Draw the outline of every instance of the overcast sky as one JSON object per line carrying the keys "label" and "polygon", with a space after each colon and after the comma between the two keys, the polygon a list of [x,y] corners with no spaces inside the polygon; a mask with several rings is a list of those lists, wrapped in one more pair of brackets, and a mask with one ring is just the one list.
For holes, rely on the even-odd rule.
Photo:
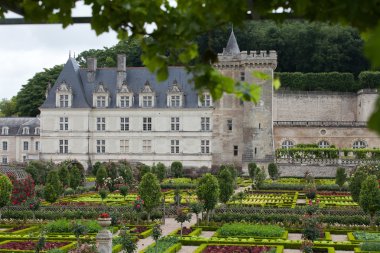
{"label": "overcast sky", "polygon": [[[69,51],[73,52],[77,55],[84,50],[92,49],[96,49],[113,46],[117,43],[116,33],[112,32],[96,36],[94,31],[86,24],[78,24],[62,29],[62,25],[0,25],[0,98],[10,98],[15,95],[28,80],[33,77],[35,73],[43,71],[44,68],[50,68],[58,64],[62,64],[66,62],[69,55]],[[89,15],[89,11],[81,6],[73,12],[73,16],[80,16]],[[9,14],[8,17],[16,17],[16,15]]]}

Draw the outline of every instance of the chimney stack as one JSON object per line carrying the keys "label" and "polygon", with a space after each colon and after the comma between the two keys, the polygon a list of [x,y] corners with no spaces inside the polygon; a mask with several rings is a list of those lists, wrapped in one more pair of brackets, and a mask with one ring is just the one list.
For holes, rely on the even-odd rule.
{"label": "chimney stack", "polygon": [[124,54],[118,54],[117,57],[117,88],[120,89],[123,83],[126,79],[126,55]]}
{"label": "chimney stack", "polygon": [[92,57],[88,58],[87,59],[87,76],[88,82],[93,83],[95,80],[96,71],[97,67],[97,59]]}

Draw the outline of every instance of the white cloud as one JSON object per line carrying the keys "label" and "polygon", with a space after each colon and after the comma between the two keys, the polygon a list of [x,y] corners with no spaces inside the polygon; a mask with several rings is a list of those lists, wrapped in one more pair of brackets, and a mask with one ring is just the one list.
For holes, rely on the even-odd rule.
{"label": "white cloud", "polygon": [[0,43],[0,61],[1,65],[0,72],[0,98],[9,98],[17,94],[22,85],[37,72],[41,71],[45,68],[49,68],[55,65],[65,63],[68,57],[69,51],[74,52],[78,54],[86,49],[109,47],[117,43],[116,34],[112,32],[100,36],[96,36],[94,31],[91,30],[89,25],[77,25],[71,26],[64,30],[58,25],[22,25],[18,26],[0,26],[0,36],[2,39]]}
{"label": "white cloud", "polygon": [[[89,24],[77,24],[63,29],[61,25],[0,25],[0,65],[0,98],[10,98],[17,94],[23,84],[26,84],[27,80],[33,77],[34,74],[41,71],[45,68],[50,68],[55,65],[65,63],[69,55],[69,51],[74,52],[78,55],[82,51],[90,49],[98,49],[115,45],[117,42],[116,33],[112,32],[98,36],[91,29]],[[74,16],[89,15],[90,13],[88,9],[82,8],[74,12]]]}

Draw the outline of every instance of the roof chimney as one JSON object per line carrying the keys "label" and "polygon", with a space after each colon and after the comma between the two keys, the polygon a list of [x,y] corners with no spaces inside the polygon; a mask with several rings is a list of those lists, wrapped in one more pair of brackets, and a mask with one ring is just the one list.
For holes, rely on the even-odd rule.
{"label": "roof chimney", "polygon": [[88,82],[92,83],[93,82],[95,81],[95,78],[97,66],[97,59],[93,57],[89,57],[88,59],[87,57],[87,76]]}
{"label": "roof chimney", "polygon": [[126,55],[124,54],[118,54],[117,57],[117,81],[116,79],[118,89],[120,89],[123,83],[126,79]]}

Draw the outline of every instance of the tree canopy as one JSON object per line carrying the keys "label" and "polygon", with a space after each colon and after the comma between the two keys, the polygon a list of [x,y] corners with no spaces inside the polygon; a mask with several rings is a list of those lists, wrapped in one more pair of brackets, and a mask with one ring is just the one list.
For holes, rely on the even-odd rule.
{"label": "tree canopy", "polygon": [[[133,0],[100,1],[95,0],[85,0],[84,4],[91,7],[93,13],[89,19],[92,28],[98,35],[111,30],[116,31],[119,39],[124,40],[132,37],[138,40],[142,50],[141,60],[145,66],[156,73],[159,81],[165,80],[168,76],[168,66],[177,63],[185,66],[187,70],[192,72],[196,89],[208,89],[215,99],[220,98],[224,92],[231,93],[244,100],[258,101],[260,94],[253,84],[233,80],[221,74],[211,66],[217,61],[216,52],[209,45],[202,55],[198,51],[198,46],[195,39],[202,34],[206,34],[223,25],[233,24],[238,26],[248,19],[269,19],[279,21],[295,18],[301,18],[311,21],[322,21],[352,25],[361,31],[366,40],[365,51],[373,67],[380,67],[380,51],[377,47],[380,43],[380,24],[378,20],[380,12],[380,6],[376,0],[367,1],[342,0],[300,1],[293,0],[247,1],[233,0],[229,1],[211,0],[180,0],[176,1],[162,0],[147,1]],[[24,16],[26,22],[47,23],[60,23],[65,27],[74,23],[72,12],[77,0],[56,1],[50,0],[33,1],[29,0],[3,0],[0,6],[0,17],[9,9]],[[369,122],[369,126],[380,131],[380,98],[377,104],[377,109]],[[304,35],[315,37],[314,33]]]}

